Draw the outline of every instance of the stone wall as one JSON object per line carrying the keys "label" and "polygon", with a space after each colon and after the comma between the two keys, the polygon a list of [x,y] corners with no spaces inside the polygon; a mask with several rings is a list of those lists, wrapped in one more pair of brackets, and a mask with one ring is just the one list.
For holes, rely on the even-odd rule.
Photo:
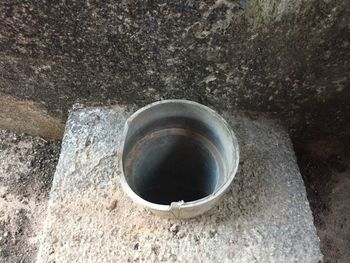
{"label": "stone wall", "polygon": [[[73,103],[106,105],[115,103],[143,105],[156,100],[168,98],[184,98],[194,100],[221,110],[235,109],[270,113],[286,121],[295,137],[301,139],[315,136],[319,133],[332,133],[349,124],[350,92],[350,2],[346,0],[333,1],[325,0],[270,0],[162,1],[18,1],[3,0],[0,4],[0,93],[5,100],[10,94],[13,99],[33,103],[57,121],[63,123]],[[6,103],[0,105],[0,116],[7,117],[8,107]],[[18,130],[50,136],[19,125]],[[0,119],[0,127],[12,128],[5,123]]]}

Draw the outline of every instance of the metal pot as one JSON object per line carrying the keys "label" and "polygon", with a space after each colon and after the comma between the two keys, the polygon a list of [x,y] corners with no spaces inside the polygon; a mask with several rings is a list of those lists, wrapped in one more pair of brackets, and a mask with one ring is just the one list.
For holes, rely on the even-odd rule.
{"label": "metal pot", "polygon": [[128,196],[138,204],[149,209],[155,214],[172,218],[189,218],[202,214],[214,206],[229,187],[237,171],[239,160],[239,146],[233,131],[226,121],[218,114],[210,108],[195,102],[184,100],[166,100],[150,104],[136,111],[126,122],[121,147],[122,151],[120,160],[121,170],[121,185]]}

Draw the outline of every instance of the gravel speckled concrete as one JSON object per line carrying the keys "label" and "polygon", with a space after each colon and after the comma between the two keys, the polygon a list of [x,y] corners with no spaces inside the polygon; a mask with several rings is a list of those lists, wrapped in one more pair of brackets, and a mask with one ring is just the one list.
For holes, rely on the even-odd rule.
{"label": "gravel speckled concrete", "polygon": [[48,215],[42,235],[37,262],[128,262],[133,261],[147,262],[151,261],[214,262],[319,262],[322,258],[318,239],[303,184],[288,135],[283,128],[271,121],[261,118],[250,118],[235,114],[224,114],[236,132],[240,141],[241,159],[239,170],[232,186],[219,205],[205,215],[189,220],[175,220],[161,219],[138,207],[125,195],[119,185],[117,160],[118,156],[118,145],[123,124],[130,112],[120,107],[77,109],[71,113],[67,124],[60,158],[53,184],[50,198]]}
{"label": "gravel speckled concrete", "polygon": [[[350,75],[350,0],[331,1],[327,0],[183,0],[171,1],[167,0],[77,1],[24,1],[2,0],[0,4],[0,92],[37,105],[65,121],[68,111],[75,102],[104,105],[117,103],[142,105],[164,98],[186,98],[225,110],[236,109],[269,112],[274,113],[305,137],[305,127],[311,134],[311,128],[318,133],[328,133],[336,123],[340,128],[350,120]],[[33,129],[22,130],[34,134]],[[10,128],[0,121],[0,126]],[[0,112],[4,105],[0,104]]]}
{"label": "gravel speckled concrete", "polygon": [[33,263],[37,254],[39,242],[39,237],[45,218],[50,189],[58,159],[60,150],[60,142],[56,141],[46,141],[40,138],[14,133],[0,129],[0,263]]}

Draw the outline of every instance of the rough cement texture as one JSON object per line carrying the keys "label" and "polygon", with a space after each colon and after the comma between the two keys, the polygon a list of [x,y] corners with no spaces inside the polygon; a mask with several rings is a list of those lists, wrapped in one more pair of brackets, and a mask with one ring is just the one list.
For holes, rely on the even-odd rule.
{"label": "rough cement texture", "polygon": [[136,1],[132,0],[114,1],[43,1],[19,1],[5,0],[0,2],[0,91],[18,98],[36,102],[49,111],[51,115],[66,118],[68,111],[74,102],[93,104],[123,103],[143,105],[162,98],[187,98],[220,109],[236,108],[246,110],[270,112],[286,120],[291,128],[301,136],[313,137],[315,133],[325,133],[335,131],[350,120],[350,77],[350,0],[331,1],[327,0],[224,0]]}
{"label": "rough cement texture", "polygon": [[118,149],[123,125],[130,111],[120,107],[100,108],[76,109],[71,113],[67,123],[60,158],[54,179],[49,202],[49,210],[41,240],[37,263],[56,262],[147,262],[153,261],[182,262],[319,262],[322,258],[310,208],[289,138],[285,130],[275,123],[266,119],[224,114],[236,132],[240,142],[241,159],[238,173],[231,188],[218,205],[206,214],[190,220],[174,220],[162,219],[135,205],[123,192],[119,184]]}
{"label": "rough cement texture", "polygon": [[63,135],[64,129],[64,125],[61,119],[50,116],[44,108],[31,101],[26,100],[24,101],[19,100],[11,96],[8,96],[0,93],[0,127],[21,133],[22,132],[33,135],[39,135],[42,137],[50,139],[61,139]]}
{"label": "rough cement texture", "polygon": [[38,237],[41,231],[46,214],[47,203],[54,172],[57,164],[60,150],[60,143],[56,141],[47,141],[38,137],[33,137],[21,134],[17,134],[0,129],[0,263],[30,263],[34,262],[37,254],[39,241]]}
{"label": "rough cement texture", "polygon": [[321,250],[324,256],[324,263],[335,263],[333,262],[345,263],[350,262],[350,252],[349,248],[350,242],[350,149],[350,136],[344,137],[340,136],[336,138],[332,137],[308,145],[304,152],[299,152],[300,157],[298,162],[306,187],[311,209],[314,216],[314,222],[321,241]]}

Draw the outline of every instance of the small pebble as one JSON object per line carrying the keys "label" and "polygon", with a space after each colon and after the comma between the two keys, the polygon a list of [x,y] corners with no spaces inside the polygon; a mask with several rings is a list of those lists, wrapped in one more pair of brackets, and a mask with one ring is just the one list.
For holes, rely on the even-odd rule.
{"label": "small pebble", "polygon": [[179,232],[180,228],[180,225],[174,224],[169,228],[169,232],[170,231],[175,235]]}
{"label": "small pebble", "polygon": [[109,205],[107,208],[107,210],[111,211],[115,209],[117,206],[117,202],[118,204],[117,200],[113,200]]}

